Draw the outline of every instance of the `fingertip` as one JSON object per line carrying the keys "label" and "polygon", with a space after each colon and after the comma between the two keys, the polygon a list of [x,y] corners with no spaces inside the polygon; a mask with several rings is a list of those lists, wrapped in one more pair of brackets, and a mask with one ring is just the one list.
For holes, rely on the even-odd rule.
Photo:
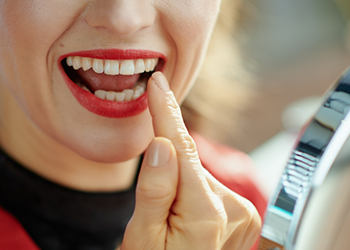
{"label": "fingertip", "polygon": [[150,76],[150,80],[154,82],[158,88],[164,91],[169,91],[170,89],[169,84],[167,80],[163,74],[162,72],[158,71],[154,73],[153,73],[151,77]]}
{"label": "fingertip", "polygon": [[[149,79],[147,88],[148,102],[149,111],[152,118],[154,133],[156,136],[160,136],[171,139],[173,137],[169,136],[169,135],[174,128],[176,121],[181,120],[181,112],[179,106],[173,93],[169,88],[169,86],[165,77],[162,72],[155,72]],[[163,84],[166,85],[164,88],[158,86],[162,86]]]}
{"label": "fingertip", "polygon": [[147,221],[147,224],[151,224],[157,221],[165,222],[170,208],[176,195],[178,180],[178,168],[175,149],[173,147],[171,141],[165,138],[157,137],[156,136],[150,144],[146,152],[139,175],[136,190],[136,204],[134,213],[138,220]]}
{"label": "fingertip", "polygon": [[146,155],[146,159],[148,166],[153,167],[163,167],[167,165],[171,157],[172,145],[171,141],[165,138],[161,137],[157,137],[153,139],[153,140],[150,144],[147,150]]}

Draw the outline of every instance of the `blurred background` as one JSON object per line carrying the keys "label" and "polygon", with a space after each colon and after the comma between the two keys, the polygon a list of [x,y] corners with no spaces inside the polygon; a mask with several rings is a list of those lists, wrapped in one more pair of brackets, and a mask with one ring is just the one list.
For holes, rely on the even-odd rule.
{"label": "blurred background", "polygon": [[330,86],[350,64],[350,39],[349,31],[350,5],[348,0],[296,0],[292,1],[270,0],[246,0],[243,4],[241,25],[237,37],[244,59],[244,65],[255,78],[255,96],[254,103],[247,108],[243,114],[244,125],[241,133],[231,145],[249,154],[257,166],[259,174],[264,180],[265,191],[268,195],[276,184],[295,141],[300,127],[315,113],[318,106],[322,100],[321,97]]}

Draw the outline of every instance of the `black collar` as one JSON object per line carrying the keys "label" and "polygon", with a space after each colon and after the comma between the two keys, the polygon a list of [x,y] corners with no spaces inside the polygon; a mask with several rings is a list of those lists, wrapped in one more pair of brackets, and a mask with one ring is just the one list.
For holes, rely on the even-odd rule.
{"label": "black collar", "polygon": [[44,250],[81,250],[101,250],[114,250],[121,241],[126,225],[132,214],[135,202],[135,194],[136,178],[133,186],[128,190],[122,192],[102,193],[95,193],[78,191],[61,186],[51,182],[31,172],[16,162],[2,151],[0,151],[0,205],[16,217],[39,247]]}

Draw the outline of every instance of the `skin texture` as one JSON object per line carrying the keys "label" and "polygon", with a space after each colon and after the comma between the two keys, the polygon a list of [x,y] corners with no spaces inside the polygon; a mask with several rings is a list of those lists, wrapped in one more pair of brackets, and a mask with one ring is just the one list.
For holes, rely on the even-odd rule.
{"label": "skin texture", "polygon": [[[24,0],[18,1],[0,0],[0,84],[1,97],[2,117],[12,116],[1,121],[1,145],[6,151],[33,170],[50,179],[60,183],[82,189],[115,189],[115,179],[106,170],[104,176],[99,171],[101,163],[107,163],[106,167],[112,171],[117,172],[115,163],[122,163],[139,156],[147,147],[154,135],[151,122],[151,117],[148,110],[139,115],[125,119],[110,119],[93,114],[82,107],[71,94],[64,82],[57,66],[57,61],[60,56],[70,52],[95,49],[144,49],[157,51],[163,53],[167,59],[164,72],[178,101],[182,101],[193,83],[202,60],[217,14],[219,6],[219,0],[191,1],[110,0],[98,1],[87,0],[69,1]],[[45,166],[50,165],[50,170]],[[63,165],[67,171],[63,171]]]}
{"label": "skin texture", "polygon": [[[253,245],[260,230],[260,219],[253,205],[248,201],[229,190],[203,169],[199,160],[195,143],[188,133],[182,119],[180,109],[172,92],[167,86],[167,79],[159,72],[155,72],[149,81],[148,86],[149,105],[153,121],[153,125],[156,137],[149,146],[140,172],[136,194],[136,208],[126,230],[121,248],[122,250],[141,249],[169,250],[182,249],[248,250]],[[134,235],[140,236],[136,242]],[[170,125],[167,120],[171,121]]]}
{"label": "skin texture", "polygon": [[[200,164],[194,143],[183,124],[178,105],[184,98],[192,85],[200,67],[219,8],[220,0],[75,0],[20,0],[0,0],[0,146],[10,155],[29,169],[50,180],[65,186],[86,191],[111,191],[122,190],[129,187],[134,177],[139,155],[148,147],[138,182],[136,209],[128,226],[121,249],[135,249],[248,249],[254,242],[260,227],[260,220],[255,209],[249,202],[228,190],[207,173]],[[68,89],[57,66],[57,60],[61,55],[76,51],[111,48],[122,49],[141,49],[158,51],[164,54],[167,59],[163,74],[157,71],[148,82],[149,108],[140,114],[132,117],[115,119],[99,116],[88,111],[79,104]]]}

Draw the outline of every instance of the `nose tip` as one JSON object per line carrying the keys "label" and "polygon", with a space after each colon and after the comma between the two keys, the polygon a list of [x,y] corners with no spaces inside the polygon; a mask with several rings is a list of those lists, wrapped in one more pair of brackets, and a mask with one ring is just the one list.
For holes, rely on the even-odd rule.
{"label": "nose tip", "polygon": [[155,17],[155,13],[152,9],[151,3],[149,1],[141,0],[95,0],[89,10],[85,18],[89,26],[96,28],[101,28],[118,35],[125,36],[133,34],[139,30],[149,27],[154,23]]}

